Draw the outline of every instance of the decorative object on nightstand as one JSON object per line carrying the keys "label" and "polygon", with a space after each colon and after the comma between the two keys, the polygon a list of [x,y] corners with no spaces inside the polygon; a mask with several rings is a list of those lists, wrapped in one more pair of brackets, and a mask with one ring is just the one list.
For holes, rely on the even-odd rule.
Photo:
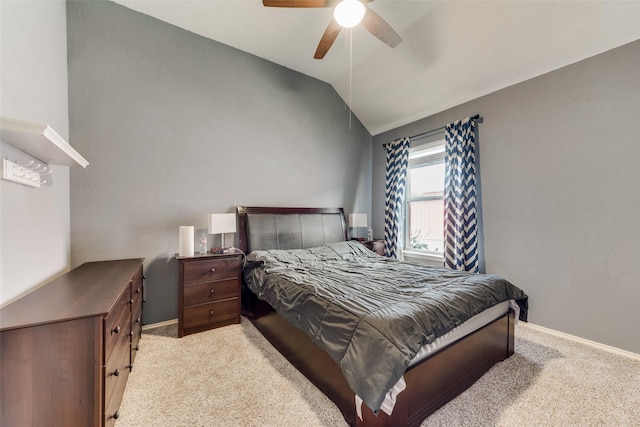
{"label": "decorative object on nightstand", "polygon": [[356,240],[360,240],[358,237],[358,231],[357,229],[362,227],[367,227],[367,214],[363,213],[351,213],[348,217],[348,223],[349,227],[356,229],[356,236]]}
{"label": "decorative object on nightstand", "polygon": [[179,250],[178,252],[180,256],[193,256],[194,252],[194,226],[180,226],[179,231]]}
{"label": "decorative object on nightstand", "polygon": [[178,337],[240,322],[240,295],[242,252],[231,248],[230,253],[197,255],[189,257],[177,256],[179,268]]}
{"label": "decorative object on nightstand", "polygon": [[236,215],[233,213],[227,213],[223,214],[209,214],[208,229],[209,234],[221,234],[221,248],[212,248],[212,253],[223,253],[225,248],[225,233],[236,233]]}
{"label": "decorative object on nightstand", "polygon": [[206,254],[207,252],[207,238],[205,233],[202,233],[199,242],[199,254]]}

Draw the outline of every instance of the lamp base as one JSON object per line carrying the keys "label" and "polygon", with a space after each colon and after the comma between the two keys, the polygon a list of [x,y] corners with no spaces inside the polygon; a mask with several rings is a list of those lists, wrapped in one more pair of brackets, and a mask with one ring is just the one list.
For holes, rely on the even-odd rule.
{"label": "lamp base", "polygon": [[223,233],[221,233],[221,247],[212,247],[211,249],[211,253],[214,254],[220,254],[224,253],[225,247],[225,234]]}

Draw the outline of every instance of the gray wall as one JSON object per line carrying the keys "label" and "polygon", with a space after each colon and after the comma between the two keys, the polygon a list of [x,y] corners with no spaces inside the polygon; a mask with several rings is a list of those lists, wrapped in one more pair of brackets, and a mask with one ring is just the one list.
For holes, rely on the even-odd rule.
{"label": "gray wall", "polygon": [[638,41],[497,92],[403,127],[375,136],[373,152],[373,227],[382,228],[384,209],[384,155],[382,144],[401,136],[410,136],[477,113],[485,119],[479,126],[479,138],[484,224],[484,244],[487,272],[502,275],[527,292],[530,297],[530,322],[640,354],[640,309],[640,263],[637,258],[640,230],[637,214],[640,209],[640,143],[637,130],[640,107],[640,45]]}
{"label": "gray wall", "polygon": [[[0,116],[49,125],[64,138],[68,137],[67,68],[67,50],[65,0],[39,1],[4,1],[0,2],[0,55],[1,59]],[[70,218],[69,207],[69,166],[52,166],[53,171],[48,184],[37,189],[0,179],[0,305],[6,304],[69,270],[69,247]],[[3,158],[21,154],[5,143],[0,143],[0,152]]]}
{"label": "gray wall", "polygon": [[195,225],[198,234],[206,229],[206,214],[232,211],[236,205],[309,206],[344,207],[346,212],[371,212],[371,136],[356,119],[350,131],[343,102],[327,84],[109,2],[68,2],[70,133],[79,150],[92,163],[86,174],[71,171],[71,231],[72,267],[89,260],[145,257],[147,284],[145,323],[177,318],[177,266],[178,226]]}

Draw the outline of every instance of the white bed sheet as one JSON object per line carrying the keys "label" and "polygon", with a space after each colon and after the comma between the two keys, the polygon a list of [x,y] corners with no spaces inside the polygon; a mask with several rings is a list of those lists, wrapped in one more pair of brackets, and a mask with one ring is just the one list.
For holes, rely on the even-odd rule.
{"label": "white bed sheet", "polygon": [[[472,317],[466,322],[421,348],[411,362],[409,366],[411,367],[432,354],[454,342],[466,336],[499,318],[511,309],[514,310],[516,322],[519,317],[519,307],[514,300],[508,300],[498,304]],[[406,384],[402,376],[390,391],[389,390],[381,406],[381,410],[391,416],[398,394],[406,388]],[[357,414],[362,420],[361,407],[363,401],[356,395],[355,400]]]}

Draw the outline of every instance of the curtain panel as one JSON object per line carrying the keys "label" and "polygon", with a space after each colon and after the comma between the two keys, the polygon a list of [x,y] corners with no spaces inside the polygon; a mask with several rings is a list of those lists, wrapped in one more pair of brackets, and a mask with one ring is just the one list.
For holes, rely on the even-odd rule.
{"label": "curtain panel", "polygon": [[467,118],[445,126],[445,199],[444,238],[445,266],[455,270],[479,272],[479,261],[477,233],[475,140],[475,121],[471,118]]}
{"label": "curtain panel", "polygon": [[385,201],[385,256],[393,258],[402,258],[402,251],[401,233],[402,227],[402,211],[404,200],[409,158],[410,138],[402,138],[390,143],[384,145],[386,152],[386,178]]}

